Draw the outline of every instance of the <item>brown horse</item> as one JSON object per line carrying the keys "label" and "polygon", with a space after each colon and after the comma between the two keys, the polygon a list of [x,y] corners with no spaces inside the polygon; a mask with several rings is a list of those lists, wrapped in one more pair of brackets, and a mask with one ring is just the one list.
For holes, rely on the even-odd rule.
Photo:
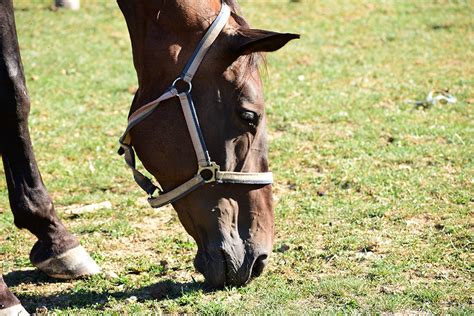
{"label": "brown horse", "polygon": [[[262,59],[261,52],[275,51],[299,36],[252,29],[238,13],[237,4],[232,0],[141,0],[117,0],[127,22],[132,40],[134,62],[138,77],[139,88],[131,108],[131,117],[167,90],[191,56],[195,47],[225,6],[229,6],[232,12],[224,22],[192,81],[179,80],[191,92],[196,108],[192,108],[201,122],[201,143],[207,145],[208,158],[213,157],[212,166],[220,166],[220,171],[200,163],[195,154],[195,137],[180,109],[177,97],[164,101],[147,117],[139,122],[129,133],[129,145],[135,148],[145,167],[159,180],[164,191],[172,191],[191,178],[199,180],[199,187],[178,199],[164,199],[172,201],[182,223],[199,245],[195,265],[213,287],[244,284],[262,272],[272,248],[274,219],[268,173],[266,126],[262,86],[257,66]],[[59,220],[36,165],[28,130],[29,103],[15,28],[12,0],[0,0],[0,148],[6,172],[10,201],[16,225],[32,232],[38,239],[30,255],[33,264],[51,276],[59,278],[71,278],[97,273],[99,268]],[[18,300],[9,290],[0,275],[0,315],[26,314]],[[198,162],[203,171],[196,173]]]}
{"label": "brown horse", "polygon": [[[177,0],[139,1],[117,0],[126,19],[132,42],[134,64],[137,72],[139,87],[130,110],[132,118],[145,105],[160,97],[177,77],[188,62],[194,58],[193,52],[212,23],[216,20],[224,5],[231,7],[231,14],[217,38],[212,43],[190,85],[186,85],[186,80],[180,90],[192,89],[192,96],[202,132],[201,141],[206,143],[209,155],[222,170],[240,173],[263,173],[268,171],[266,123],[262,86],[258,66],[262,59],[262,52],[272,52],[282,47],[289,41],[299,37],[294,34],[284,34],[250,28],[246,21],[239,15],[236,2],[232,0]],[[198,247],[195,266],[212,286],[241,285],[261,274],[272,249],[274,229],[274,218],[271,186],[264,184],[224,184],[213,182],[202,186],[172,202],[185,229],[196,240]],[[129,142],[135,149],[144,166],[160,183],[164,191],[170,191],[196,176],[198,163],[192,138],[193,134],[183,113],[178,98],[172,98],[160,103],[153,111],[130,130]]]}

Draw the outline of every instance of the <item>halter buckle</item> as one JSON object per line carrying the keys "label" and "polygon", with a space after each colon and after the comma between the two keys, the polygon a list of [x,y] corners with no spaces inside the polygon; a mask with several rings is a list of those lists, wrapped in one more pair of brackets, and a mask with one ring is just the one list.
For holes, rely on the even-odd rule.
{"label": "halter buckle", "polygon": [[216,163],[215,162],[211,162],[209,166],[199,166],[197,175],[198,174],[204,179],[204,183],[212,183],[217,181],[217,174],[220,170],[220,166]]}
{"label": "halter buckle", "polygon": [[[181,76],[177,78],[172,82],[171,88],[173,88],[177,90],[178,92],[178,94],[183,92],[187,93],[185,94],[190,94],[192,90],[192,84],[191,82],[186,80],[182,77]],[[183,82],[185,86],[186,84],[187,86],[187,92],[184,88],[183,90],[184,91],[180,92],[180,89],[178,89],[177,85],[179,82]]]}

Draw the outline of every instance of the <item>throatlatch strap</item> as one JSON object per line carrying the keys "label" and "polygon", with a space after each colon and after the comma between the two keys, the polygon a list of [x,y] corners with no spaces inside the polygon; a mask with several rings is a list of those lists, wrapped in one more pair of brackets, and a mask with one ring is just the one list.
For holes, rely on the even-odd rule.
{"label": "throatlatch strap", "polygon": [[121,149],[123,150],[124,156],[126,163],[133,173],[133,176],[137,184],[150,196],[152,196],[154,192],[158,189],[149,178],[148,178],[136,169],[135,154],[133,148],[129,145],[121,144]]}
{"label": "throatlatch strap", "polygon": [[125,131],[121,137],[119,141],[121,145],[124,144],[130,145],[131,144],[129,135],[129,131],[139,123],[142,121],[152,113],[160,103],[166,100],[170,99],[174,97],[178,94],[177,90],[175,88],[171,88],[163,94],[157,99],[152,101],[140,108],[130,115],[127,127]]}
{"label": "throatlatch strap", "polygon": [[124,154],[124,158],[127,165],[132,171],[134,179],[139,186],[150,196],[159,188],[153,184],[152,180],[136,169],[135,153],[131,145],[131,141],[129,133],[131,129],[151,114],[160,103],[177,95],[177,90],[172,88],[157,99],[140,108],[129,117],[129,123],[125,131],[119,141],[120,145],[119,154]]}

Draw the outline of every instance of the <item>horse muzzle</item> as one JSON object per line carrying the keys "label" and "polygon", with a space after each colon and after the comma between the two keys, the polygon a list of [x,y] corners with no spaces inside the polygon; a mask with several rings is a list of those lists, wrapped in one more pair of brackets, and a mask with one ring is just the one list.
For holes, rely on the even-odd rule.
{"label": "horse muzzle", "polygon": [[248,247],[232,245],[233,246],[227,246],[212,248],[205,251],[198,251],[194,263],[197,270],[204,275],[207,283],[213,288],[221,288],[225,286],[242,286],[246,284],[252,279],[261,275],[268,261],[270,251],[259,249],[249,249]]}

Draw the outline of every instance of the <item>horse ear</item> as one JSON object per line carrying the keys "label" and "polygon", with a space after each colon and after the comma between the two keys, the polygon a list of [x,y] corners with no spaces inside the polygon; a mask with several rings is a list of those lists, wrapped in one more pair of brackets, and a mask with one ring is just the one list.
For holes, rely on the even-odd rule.
{"label": "horse ear", "polygon": [[238,55],[246,55],[257,52],[272,52],[277,50],[281,48],[285,45],[291,40],[300,38],[300,35],[296,34],[286,33],[279,33],[270,31],[255,29],[240,29],[238,33],[239,41],[237,51]]}

